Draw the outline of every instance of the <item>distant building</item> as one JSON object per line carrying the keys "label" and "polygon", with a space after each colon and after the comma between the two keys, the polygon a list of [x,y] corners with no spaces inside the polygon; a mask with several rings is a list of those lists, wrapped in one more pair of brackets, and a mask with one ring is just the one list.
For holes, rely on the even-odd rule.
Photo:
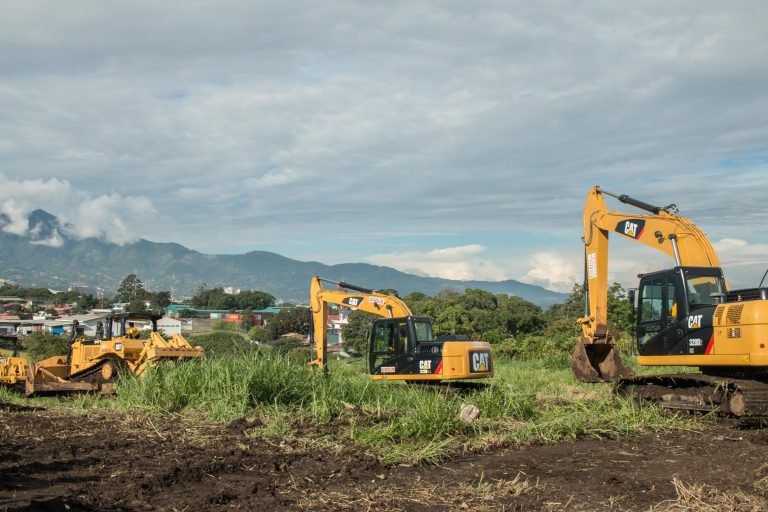
{"label": "distant building", "polygon": [[183,329],[183,324],[182,320],[165,316],[157,321],[157,326],[158,330],[162,330],[166,335],[170,335],[181,334]]}

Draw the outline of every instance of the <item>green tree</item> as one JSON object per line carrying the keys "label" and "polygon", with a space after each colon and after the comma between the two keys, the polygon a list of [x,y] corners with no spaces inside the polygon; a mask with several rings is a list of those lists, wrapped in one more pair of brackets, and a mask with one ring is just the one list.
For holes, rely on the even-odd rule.
{"label": "green tree", "polygon": [[609,287],[608,294],[608,318],[609,326],[613,328],[615,336],[627,335],[633,333],[635,328],[635,314],[633,305],[629,302],[628,297],[626,292],[620,283],[615,282]]}
{"label": "green tree", "polygon": [[35,362],[54,356],[67,354],[70,348],[69,337],[64,335],[58,336],[47,333],[36,332],[38,333],[33,333],[26,337],[24,344],[25,350],[31,359]]}
{"label": "green tree", "polygon": [[240,322],[240,326],[243,331],[247,332],[253,327],[255,322],[253,310],[250,308],[245,308],[241,313]]}
{"label": "green tree", "polygon": [[160,291],[149,294],[150,303],[150,307],[155,310],[163,311],[167,306],[171,304],[171,295],[170,291]]}
{"label": "green tree", "polygon": [[275,297],[268,293],[260,291],[245,290],[236,295],[235,298],[236,306],[240,309],[244,309],[261,310],[273,306],[275,303]]}
{"label": "green tree", "polygon": [[538,306],[519,297],[513,296],[500,295],[499,311],[507,331],[514,336],[522,334],[529,334],[541,332],[546,323],[542,309]]}
{"label": "green tree", "polygon": [[147,307],[144,298],[135,298],[128,303],[125,307],[125,311],[132,313],[141,313],[147,311]]}
{"label": "green tree", "polygon": [[145,293],[144,283],[138,278],[136,274],[130,274],[124,278],[119,287],[115,299],[116,302],[129,302],[129,303],[138,299],[144,299]]}
{"label": "green tree", "polygon": [[309,329],[311,313],[308,307],[291,307],[293,308],[283,309],[269,320],[266,328],[269,334],[271,340],[275,340],[284,334],[293,333],[304,335],[309,334]]}
{"label": "green tree", "polygon": [[341,333],[345,350],[356,352],[362,354],[366,353],[368,348],[368,342],[372,321],[379,317],[371,313],[360,311],[353,311],[348,318],[348,323],[343,325]]}
{"label": "green tree", "polygon": [[77,305],[74,309],[75,312],[79,314],[84,314],[97,307],[98,302],[96,298],[92,295],[88,294],[81,294],[76,300]]}

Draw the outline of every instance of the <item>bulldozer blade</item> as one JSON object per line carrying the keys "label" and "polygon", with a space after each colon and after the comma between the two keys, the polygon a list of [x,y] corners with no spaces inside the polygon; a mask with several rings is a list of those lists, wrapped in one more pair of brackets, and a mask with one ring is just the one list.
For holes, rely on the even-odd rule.
{"label": "bulldozer blade", "polygon": [[585,343],[579,340],[571,356],[571,366],[573,374],[579,381],[592,383],[602,381],[615,382],[622,378],[634,377],[634,371],[625,366],[619,355],[617,347],[612,344],[601,344]]}

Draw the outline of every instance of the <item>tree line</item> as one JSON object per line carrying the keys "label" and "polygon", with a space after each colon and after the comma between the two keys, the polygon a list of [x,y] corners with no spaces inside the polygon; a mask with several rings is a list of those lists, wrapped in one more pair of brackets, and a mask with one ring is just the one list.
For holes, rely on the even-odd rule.
{"label": "tree line", "polygon": [[[431,297],[418,292],[402,297],[414,315],[432,318],[434,335],[465,335],[472,339],[490,342],[499,354],[514,356],[534,356],[538,354],[570,351],[580,331],[577,319],[584,315],[584,287],[576,284],[566,300],[545,310],[519,297],[492,293],[479,289],[468,289],[463,292],[445,291]],[[309,308],[298,306],[285,308],[270,318],[266,326],[254,326],[252,312],[275,305],[275,297],[268,293],[256,290],[248,290],[235,294],[227,294],[222,287],[207,288],[203,283],[189,302],[190,308],[240,311],[244,314],[240,324],[218,322],[216,330],[236,330],[252,341],[273,342],[290,333],[305,338],[311,331],[311,314]],[[151,310],[163,311],[171,302],[170,291],[150,292],[136,274],[130,274],[121,283],[113,300],[97,299],[91,295],[74,292],[55,293],[43,288],[23,288],[16,285],[0,285],[0,295],[11,295],[33,300],[78,304],[73,312],[85,312],[97,307],[110,307],[112,302],[127,303],[126,310],[132,312]],[[615,337],[627,343],[634,324],[634,312],[621,285],[615,282],[608,290],[608,314],[609,326]],[[349,316],[349,323],[342,327],[342,336],[346,349],[363,353],[367,350],[367,344],[372,314],[354,310]],[[393,289],[386,292],[396,294]]]}

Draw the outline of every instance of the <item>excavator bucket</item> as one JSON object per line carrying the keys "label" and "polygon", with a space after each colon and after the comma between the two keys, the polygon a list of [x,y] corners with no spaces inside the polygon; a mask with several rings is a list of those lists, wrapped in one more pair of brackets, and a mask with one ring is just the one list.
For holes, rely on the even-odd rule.
{"label": "excavator bucket", "polygon": [[634,376],[634,371],[625,366],[619,355],[618,348],[613,343],[585,343],[583,339],[579,339],[571,356],[571,367],[573,373],[579,381],[592,383],[602,381],[615,382],[622,378],[629,378]]}

